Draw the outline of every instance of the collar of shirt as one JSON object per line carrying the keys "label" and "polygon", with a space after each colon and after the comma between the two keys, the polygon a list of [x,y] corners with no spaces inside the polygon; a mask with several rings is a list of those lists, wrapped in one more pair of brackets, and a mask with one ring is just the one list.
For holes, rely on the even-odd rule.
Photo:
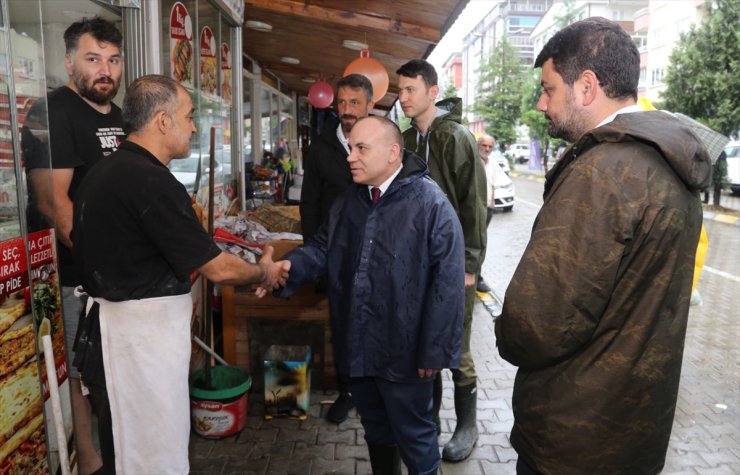
{"label": "collar of shirt", "polygon": [[639,112],[643,112],[643,110],[640,106],[635,104],[636,105],[631,105],[618,110],[600,122],[595,128],[597,128],[607,124],[611,122],[615,119],[617,115],[622,114],[632,113]]}
{"label": "collar of shirt", "polygon": [[339,125],[338,125],[336,134],[339,141],[343,146],[349,155],[350,149],[348,144],[348,140],[344,134],[343,131],[341,121]]}
{"label": "collar of shirt", "polygon": [[[387,179],[380,185],[378,187],[381,191],[380,196],[384,195],[390,185],[396,177],[400,172],[403,167],[402,163],[401,166]],[[368,192],[372,198],[372,194],[371,190],[375,187],[372,185],[368,185]]]}

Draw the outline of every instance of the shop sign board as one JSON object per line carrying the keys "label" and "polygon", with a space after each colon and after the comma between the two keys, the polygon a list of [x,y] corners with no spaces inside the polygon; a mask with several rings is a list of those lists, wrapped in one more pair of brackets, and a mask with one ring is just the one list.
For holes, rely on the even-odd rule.
{"label": "shop sign board", "polygon": [[221,86],[221,94],[224,100],[228,103],[230,103],[232,98],[232,80],[231,61],[230,48],[228,43],[224,42],[221,45],[221,76],[220,80]]}
{"label": "shop sign board", "polygon": [[169,20],[170,57],[171,77],[187,88],[192,89],[194,81],[193,72],[194,63],[193,32],[193,25],[192,18],[184,4],[180,2],[176,2],[172,7]]}
{"label": "shop sign board", "polygon": [[200,67],[200,88],[203,93],[212,96],[217,96],[217,58],[216,41],[212,29],[208,26],[204,26],[201,30],[199,39]]}

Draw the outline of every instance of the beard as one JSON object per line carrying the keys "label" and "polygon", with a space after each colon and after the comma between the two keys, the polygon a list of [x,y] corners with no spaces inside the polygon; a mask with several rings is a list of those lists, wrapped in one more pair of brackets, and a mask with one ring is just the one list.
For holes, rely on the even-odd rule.
{"label": "beard", "polygon": [[575,97],[572,92],[568,94],[566,106],[560,118],[551,117],[547,114],[544,115],[548,121],[548,132],[551,137],[563,139],[570,143],[574,143],[588,130],[587,119],[582,112],[577,109],[575,103]]}
{"label": "beard", "polygon": [[[116,82],[113,78],[107,77],[103,77],[92,81],[86,74],[78,75],[73,70],[73,80],[81,96],[89,100],[94,103],[101,105],[105,105],[109,103],[117,93],[120,85],[120,79]],[[96,87],[97,84],[105,84],[110,87],[106,90],[98,90]]]}
{"label": "beard", "polygon": [[340,118],[342,129],[345,134],[349,133],[354,125],[358,121],[358,117],[348,114],[343,114]]}

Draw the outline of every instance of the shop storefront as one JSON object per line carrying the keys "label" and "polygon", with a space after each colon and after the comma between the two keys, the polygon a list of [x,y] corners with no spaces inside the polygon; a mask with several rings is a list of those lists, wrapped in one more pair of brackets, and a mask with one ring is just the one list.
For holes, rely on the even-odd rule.
{"label": "shop storefront", "polygon": [[[189,190],[205,210],[210,195],[214,198],[214,216],[222,215],[233,202],[243,203],[243,173],[247,149],[242,132],[243,123],[241,29],[244,4],[243,0],[0,0],[0,441],[0,473],[17,474],[60,473],[60,445],[56,433],[63,434],[71,452],[73,436],[69,395],[68,367],[64,342],[64,329],[53,226],[33,222],[27,218],[30,184],[50,186],[48,168],[26,169],[25,147],[32,141],[48,153],[48,120],[45,113],[34,113],[32,107],[50,91],[68,82],[64,59],[63,31],[76,20],[97,15],[115,23],[124,35],[124,81],[114,102],[120,105],[127,85],[142,74],[157,73],[174,77],[191,92],[196,108],[198,133],[194,139],[190,161],[201,169]],[[49,335],[53,344],[52,370],[58,382],[62,416],[55,426],[41,343],[42,336]],[[213,190],[209,190],[210,129],[215,128]],[[194,316],[194,332],[200,332],[202,317],[199,309]],[[200,309],[201,290],[195,281],[196,308]],[[204,357],[195,347],[195,364]]]}

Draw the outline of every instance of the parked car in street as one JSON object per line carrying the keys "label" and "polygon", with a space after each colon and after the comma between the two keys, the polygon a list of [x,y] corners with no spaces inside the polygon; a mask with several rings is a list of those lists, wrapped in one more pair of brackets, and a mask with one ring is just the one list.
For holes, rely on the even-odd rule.
{"label": "parked car in street", "polygon": [[726,155],[727,165],[727,174],[731,190],[733,195],[740,195],[740,141],[732,141],[725,147],[724,151]]}
{"label": "parked car in street", "polygon": [[[189,157],[180,159],[173,159],[169,165],[170,170],[176,179],[185,186],[186,190],[191,194],[195,191],[197,172],[199,163],[202,161],[202,171],[200,181],[200,187],[208,186],[209,176],[209,158],[207,150],[202,156],[202,160],[200,160],[201,153],[195,149]],[[217,154],[214,175],[215,179],[220,181],[226,176],[231,175],[231,164],[221,164],[224,156],[227,162],[230,158],[230,154]]]}
{"label": "parked car in street", "polygon": [[529,159],[530,153],[530,149],[529,144],[523,144],[514,144],[510,146],[507,152],[512,158],[516,163],[521,164],[526,163]]}
{"label": "parked car in street", "polygon": [[510,174],[510,167],[508,159],[500,152],[498,150],[494,150],[490,155],[499,165],[503,169],[506,174]]}
{"label": "parked car in street", "polygon": [[515,188],[511,179],[501,166],[496,166],[494,169],[494,209],[500,209],[506,212],[512,211],[515,199]]}

